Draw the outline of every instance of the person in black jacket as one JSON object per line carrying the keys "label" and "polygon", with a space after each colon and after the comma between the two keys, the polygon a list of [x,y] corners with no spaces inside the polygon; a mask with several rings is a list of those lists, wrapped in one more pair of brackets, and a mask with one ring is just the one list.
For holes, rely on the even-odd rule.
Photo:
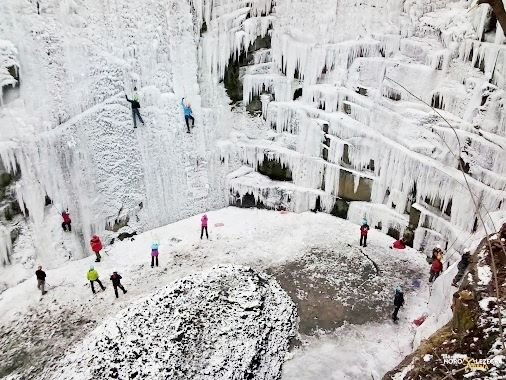
{"label": "person in black jacket", "polygon": [[461,259],[457,266],[458,268],[458,272],[454,279],[453,278],[452,286],[457,287],[459,282],[462,278],[470,262],[470,253],[471,255],[470,249],[466,248],[463,253],[461,257]]}
{"label": "person in black jacket", "polygon": [[35,272],[37,280],[37,287],[40,291],[41,289],[42,295],[43,295],[47,293],[47,291],[45,291],[45,283],[46,273],[42,270],[42,266],[39,265],[38,268],[39,269]]}
{"label": "person in black jacket", "polygon": [[116,298],[118,298],[118,288],[120,288],[123,292],[124,294],[127,293],[127,292],[123,286],[120,282],[122,278],[116,271],[111,275],[110,280],[111,280],[113,285]]}
{"label": "person in black jacket", "polygon": [[404,304],[404,298],[402,288],[398,286],[395,291],[394,304],[395,309],[392,315],[392,318],[395,323],[398,319],[399,319],[397,315],[399,310]]}
{"label": "person in black jacket", "polygon": [[142,124],[144,124],[144,122],[139,111],[140,105],[136,91],[138,90],[135,86],[134,89],[134,94],[133,99],[129,99],[127,95],[125,93],[125,97],[127,101],[131,103],[132,111],[132,116],[134,124],[134,128],[137,128],[136,121],[137,116]]}

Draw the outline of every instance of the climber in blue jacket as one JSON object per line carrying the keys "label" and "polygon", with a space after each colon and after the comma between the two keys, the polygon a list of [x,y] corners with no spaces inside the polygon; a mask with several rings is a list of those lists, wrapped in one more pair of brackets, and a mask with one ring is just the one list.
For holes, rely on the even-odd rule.
{"label": "climber in blue jacket", "polygon": [[185,98],[183,97],[181,101],[181,105],[183,108],[185,120],[187,128],[187,133],[190,133],[189,121],[191,118],[192,122],[192,127],[194,127],[195,120],[192,114],[192,110],[190,104],[186,105],[184,101]]}

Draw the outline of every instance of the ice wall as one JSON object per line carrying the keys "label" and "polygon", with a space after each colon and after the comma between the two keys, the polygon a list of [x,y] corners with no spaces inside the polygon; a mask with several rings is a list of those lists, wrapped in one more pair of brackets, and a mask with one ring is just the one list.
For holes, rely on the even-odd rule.
{"label": "ice wall", "polygon": [[[485,5],[467,14],[469,1],[390,1],[359,3],[354,1],[322,1],[310,2],[295,1],[276,1],[269,17],[271,42],[267,61],[251,63],[242,70],[243,101],[246,106],[259,95],[262,101],[261,113],[268,129],[255,135],[247,130],[248,139],[239,139],[220,153],[225,162],[238,161],[260,171],[264,160],[275,161],[292,172],[290,183],[297,188],[323,192],[325,198],[339,198],[345,202],[364,201],[372,202],[370,206],[350,205],[349,218],[358,220],[366,215],[401,232],[408,226],[433,231],[438,240],[455,249],[460,249],[469,235],[478,227],[475,205],[484,219],[490,211],[505,210],[506,178],[503,98],[504,94],[504,50],[500,36]],[[258,179],[256,191],[252,174],[243,177],[234,177],[231,186],[235,193],[254,194],[264,204],[275,204],[272,194],[286,195],[278,189],[290,186]],[[248,18],[238,11],[233,21],[229,20],[232,43],[247,26]],[[229,43],[225,57],[237,56],[241,45]],[[305,196],[303,191],[295,191],[290,208],[295,211],[296,198]],[[414,239],[418,249],[426,246],[424,239]],[[257,29],[257,35],[263,35],[263,30]],[[222,71],[216,70],[219,79]]]}
{"label": "ice wall", "polygon": [[[190,3],[178,1],[151,1],[142,6],[126,1],[107,3],[101,1],[71,2],[49,1],[33,3],[7,0],[0,3],[0,73],[4,73],[4,57],[11,57],[15,52],[20,69],[20,93],[18,98],[0,108],[0,155],[6,168],[13,172],[20,170],[21,177],[17,184],[17,196],[22,210],[28,209],[38,253],[50,251],[52,236],[49,219],[68,207],[73,220],[74,230],[83,245],[73,257],[87,255],[89,238],[92,233],[105,234],[104,228],[113,228],[127,221],[135,229],[148,229],[180,219],[210,208],[225,205],[225,197],[222,190],[220,168],[212,165],[212,149],[215,138],[212,110],[202,107],[197,79],[198,71],[197,48],[198,36],[195,32]],[[141,105],[140,112],[146,124],[133,129],[130,106],[125,99],[125,93],[131,98],[136,85]],[[186,134],[180,101],[183,96],[191,103],[196,117],[196,126],[191,135]],[[45,206],[46,195],[51,199],[53,205]]]}

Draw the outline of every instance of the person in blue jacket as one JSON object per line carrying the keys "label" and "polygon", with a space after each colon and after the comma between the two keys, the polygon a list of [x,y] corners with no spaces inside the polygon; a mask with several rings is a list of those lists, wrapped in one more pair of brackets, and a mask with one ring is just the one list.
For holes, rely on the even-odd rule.
{"label": "person in blue jacket", "polygon": [[186,105],[184,101],[185,98],[183,97],[181,101],[181,104],[183,108],[185,120],[187,128],[187,133],[191,133],[190,131],[189,122],[190,118],[192,121],[192,125],[194,128],[195,124],[195,120],[192,114],[192,110],[190,104]]}

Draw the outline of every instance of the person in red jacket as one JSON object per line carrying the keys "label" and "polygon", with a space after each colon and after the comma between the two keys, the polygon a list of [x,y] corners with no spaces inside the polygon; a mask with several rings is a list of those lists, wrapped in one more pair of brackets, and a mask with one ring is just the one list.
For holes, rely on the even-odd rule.
{"label": "person in red jacket", "polygon": [[404,243],[403,239],[399,239],[394,242],[391,248],[400,249],[405,249],[406,247],[405,243]]}
{"label": "person in red jacket", "polygon": [[97,235],[93,235],[91,240],[90,241],[90,245],[92,250],[96,255],[96,262],[100,262],[101,258],[100,251],[101,251],[103,247],[99,237]]}
{"label": "person in red jacket", "polygon": [[70,231],[71,233],[71,219],[67,209],[66,211],[62,211],[61,216],[62,214],[63,221],[61,225],[62,225],[62,229],[66,232],[68,228],[69,233]]}
{"label": "person in red jacket", "polygon": [[442,255],[437,255],[432,262],[431,268],[430,272],[429,283],[432,283],[439,276],[443,269],[442,259]]}
{"label": "person in red jacket", "polygon": [[367,247],[367,237],[369,229],[369,225],[367,224],[367,220],[364,219],[360,228],[360,234],[361,232],[360,241],[360,246]]}

